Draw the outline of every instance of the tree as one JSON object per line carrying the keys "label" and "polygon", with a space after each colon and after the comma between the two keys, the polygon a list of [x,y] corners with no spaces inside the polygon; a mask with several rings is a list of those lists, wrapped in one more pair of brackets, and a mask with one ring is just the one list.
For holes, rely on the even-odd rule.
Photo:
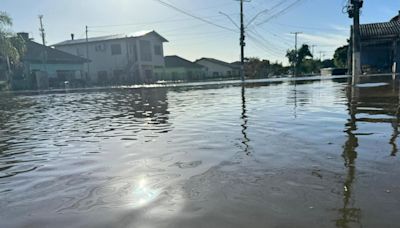
{"label": "tree", "polygon": [[9,31],[9,29],[12,25],[12,20],[6,12],[0,12],[0,59],[7,64],[8,72],[9,74],[13,67],[13,66],[17,65],[25,51],[25,43],[22,37],[17,36]]}
{"label": "tree", "polygon": [[287,69],[284,67],[279,63],[272,63],[268,60],[262,59],[264,60],[260,60],[260,59],[256,57],[252,57],[248,59],[247,59],[245,65],[246,63],[246,76],[250,78],[267,78],[273,76],[277,76],[282,75],[287,73]]}
{"label": "tree", "polygon": [[305,72],[305,68],[304,64],[307,59],[307,57],[312,58],[313,56],[307,44],[303,44],[300,49],[296,52],[296,50],[288,50],[286,56],[291,64],[294,66],[297,66],[297,68],[299,71],[299,73],[308,73],[310,72]]}
{"label": "tree", "polygon": [[346,68],[348,63],[348,50],[349,46],[347,45],[340,47],[336,49],[334,56],[334,63],[336,67],[341,68]]}

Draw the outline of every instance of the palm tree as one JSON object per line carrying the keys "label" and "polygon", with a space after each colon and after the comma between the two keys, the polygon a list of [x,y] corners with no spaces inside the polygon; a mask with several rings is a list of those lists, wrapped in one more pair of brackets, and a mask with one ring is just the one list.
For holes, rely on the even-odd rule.
{"label": "palm tree", "polygon": [[7,64],[7,69],[6,78],[8,82],[11,81],[9,77],[13,68],[19,63],[21,57],[25,51],[25,43],[22,37],[17,36],[8,30],[12,25],[12,20],[9,15],[5,12],[0,12],[0,59]]}

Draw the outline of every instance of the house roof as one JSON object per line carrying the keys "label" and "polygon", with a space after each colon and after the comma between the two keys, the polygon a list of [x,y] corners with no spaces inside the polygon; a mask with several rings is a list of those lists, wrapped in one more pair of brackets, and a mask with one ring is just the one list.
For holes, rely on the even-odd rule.
{"label": "house roof", "polygon": [[396,20],[391,20],[393,21],[381,23],[365,24],[360,25],[360,33],[361,39],[379,38],[383,38],[400,37],[400,21]]}
{"label": "house roof", "polygon": [[165,59],[165,67],[170,68],[178,67],[191,68],[202,68],[204,67],[200,65],[175,55],[171,56],[166,56]]}
{"label": "house roof", "polygon": [[[154,35],[158,37],[163,41],[161,42],[168,42],[168,40],[167,40],[158,33],[154,31],[141,31],[136,33],[128,34],[122,34],[105,36],[97,37],[93,37],[88,39],[88,42],[98,42],[113,40],[123,39],[128,38],[136,38],[145,36],[150,35]],[[74,40],[68,40],[52,45],[53,46],[65,46],[78,44],[85,43],[87,42],[86,39],[76,39]]]}
{"label": "house roof", "polygon": [[203,61],[203,60],[211,62],[215,64],[221,65],[227,67],[235,69],[239,69],[240,67],[234,64],[232,64],[219,60],[212,58],[202,58],[198,60],[196,60],[196,63],[200,62],[198,61]]}
{"label": "house roof", "polygon": [[82,64],[88,62],[90,62],[90,60],[77,56],[49,47],[40,44],[27,39],[26,44],[26,50],[25,54],[22,59],[23,61],[27,61],[35,63],[42,63],[44,59],[44,53],[46,53],[46,63],[53,63],[53,64],[57,63],[64,64],[68,63],[69,64],[73,63],[78,64]]}

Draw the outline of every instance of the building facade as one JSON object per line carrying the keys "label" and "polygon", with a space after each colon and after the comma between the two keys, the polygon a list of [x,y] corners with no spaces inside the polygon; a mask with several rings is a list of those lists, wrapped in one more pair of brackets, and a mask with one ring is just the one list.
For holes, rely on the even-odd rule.
{"label": "building facade", "polygon": [[143,83],[155,82],[155,71],[160,68],[164,68],[164,58],[163,43],[168,41],[153,30],[149,32],[141,32],[130,35],[117,35],[84,39],[77,40],[73,39],[53,45],[57,49],[86,58],[92,62],[85,64],[85,73],[90,81],[95,84],[120,84]]}
{"label": "building facade", "polygon": [[157,73],[159,80],[164,81],[196,81],[205,79],[206,73],[205,68],[202,66],[185,59],[175,55],[173,56],[165,56],[165,68],[161,69]]}
{"label": "building facade", "polygon": [[206,72],[206,77],[210,79],[215,78],[232,78],[239,77],[240,75],[240,69],[237,65],[228,63],[226,62],[211,58],[203,58],[196,61],[194,62],[197,64],[201,65],[205,68]]}
{"label": "building facade", "polygon": [[[360,25],[361,51],[361,62],[363,73],[389,73],[393,71],[399,72],[400,66],[400,17],[396,16],[389,22],[366,24]],[[349,59],[351,59],[351,52],[349,52]]]}
{"label": "building facade", "polygon": [[26,49],[25,53],[21,58],[22,65],[14,70],[12,80],[12,86],[16,89],[38,89],[59,88],[63,88],[65,82],[70,83],[75,87],[80,87],[85,86],[86,82],[84,75],[84,64],[90,61],[87,59],[54,49],[32,41],[27,33],[19,33],[18,35],[22,37],[25,41]]}

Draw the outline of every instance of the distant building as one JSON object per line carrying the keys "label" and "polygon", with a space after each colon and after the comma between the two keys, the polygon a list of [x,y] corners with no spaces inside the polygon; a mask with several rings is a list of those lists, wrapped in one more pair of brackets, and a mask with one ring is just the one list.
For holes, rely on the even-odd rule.
{"label": "distant building", "polygon": [[224,78],[239,77],[240,75],[240,66],[215,59],[211,58],[202,58],[194,62],[205,67],[206,71],[206,74],[207,78]]}
{"label": "distant building", "polygon": [[54,49],[35,42],[30,39],[28,33],[19,33],[17,34],[25,40],[26,50],[25,54],[21,59],[22,65],[17,72],[14,72],[13,83],[13,87],[17,89],[46,89],[50,87],[56,88],[63,87],[65,82],[75,83],[79,86],[85,84],[85,79],[83,71],[85,63],[90,62],[87,59]]}
{"label": "distant building", "polygon": [[169,81],[169,80],[173,81],[177,81],[179,80],[184,81],[188,81],[201,80],[205,78],[205,68],[202,66],[185,59],[175,55],[173,56],[165,56],[165,68],[157,72],[159,76],[158,78],[161,80]]}
{"label": "distant building", "polygon": [[395,62],[397,66],[396,72],[399,72],[400,62],[400,11],[398,15],[388,22],[367,24],[360,25],[361,51],[361,63],[363,72],[370,73],[387,73],[392,71]]}
{"label": "distant building", "polygon": [[154,72],[156,69],[164,67],[164,58],[163,43],[168,41],[163,37],[153,30],[149,32],[141,32],[130,35],[117,35],[89,38],[87,42],[86,39],[72,39],[54,45],[54,47],[60,50],[86,58],[92,61],[85,66],[85,71],[93,83],[102,84],[145,82],[151,82],[155,81]]}

